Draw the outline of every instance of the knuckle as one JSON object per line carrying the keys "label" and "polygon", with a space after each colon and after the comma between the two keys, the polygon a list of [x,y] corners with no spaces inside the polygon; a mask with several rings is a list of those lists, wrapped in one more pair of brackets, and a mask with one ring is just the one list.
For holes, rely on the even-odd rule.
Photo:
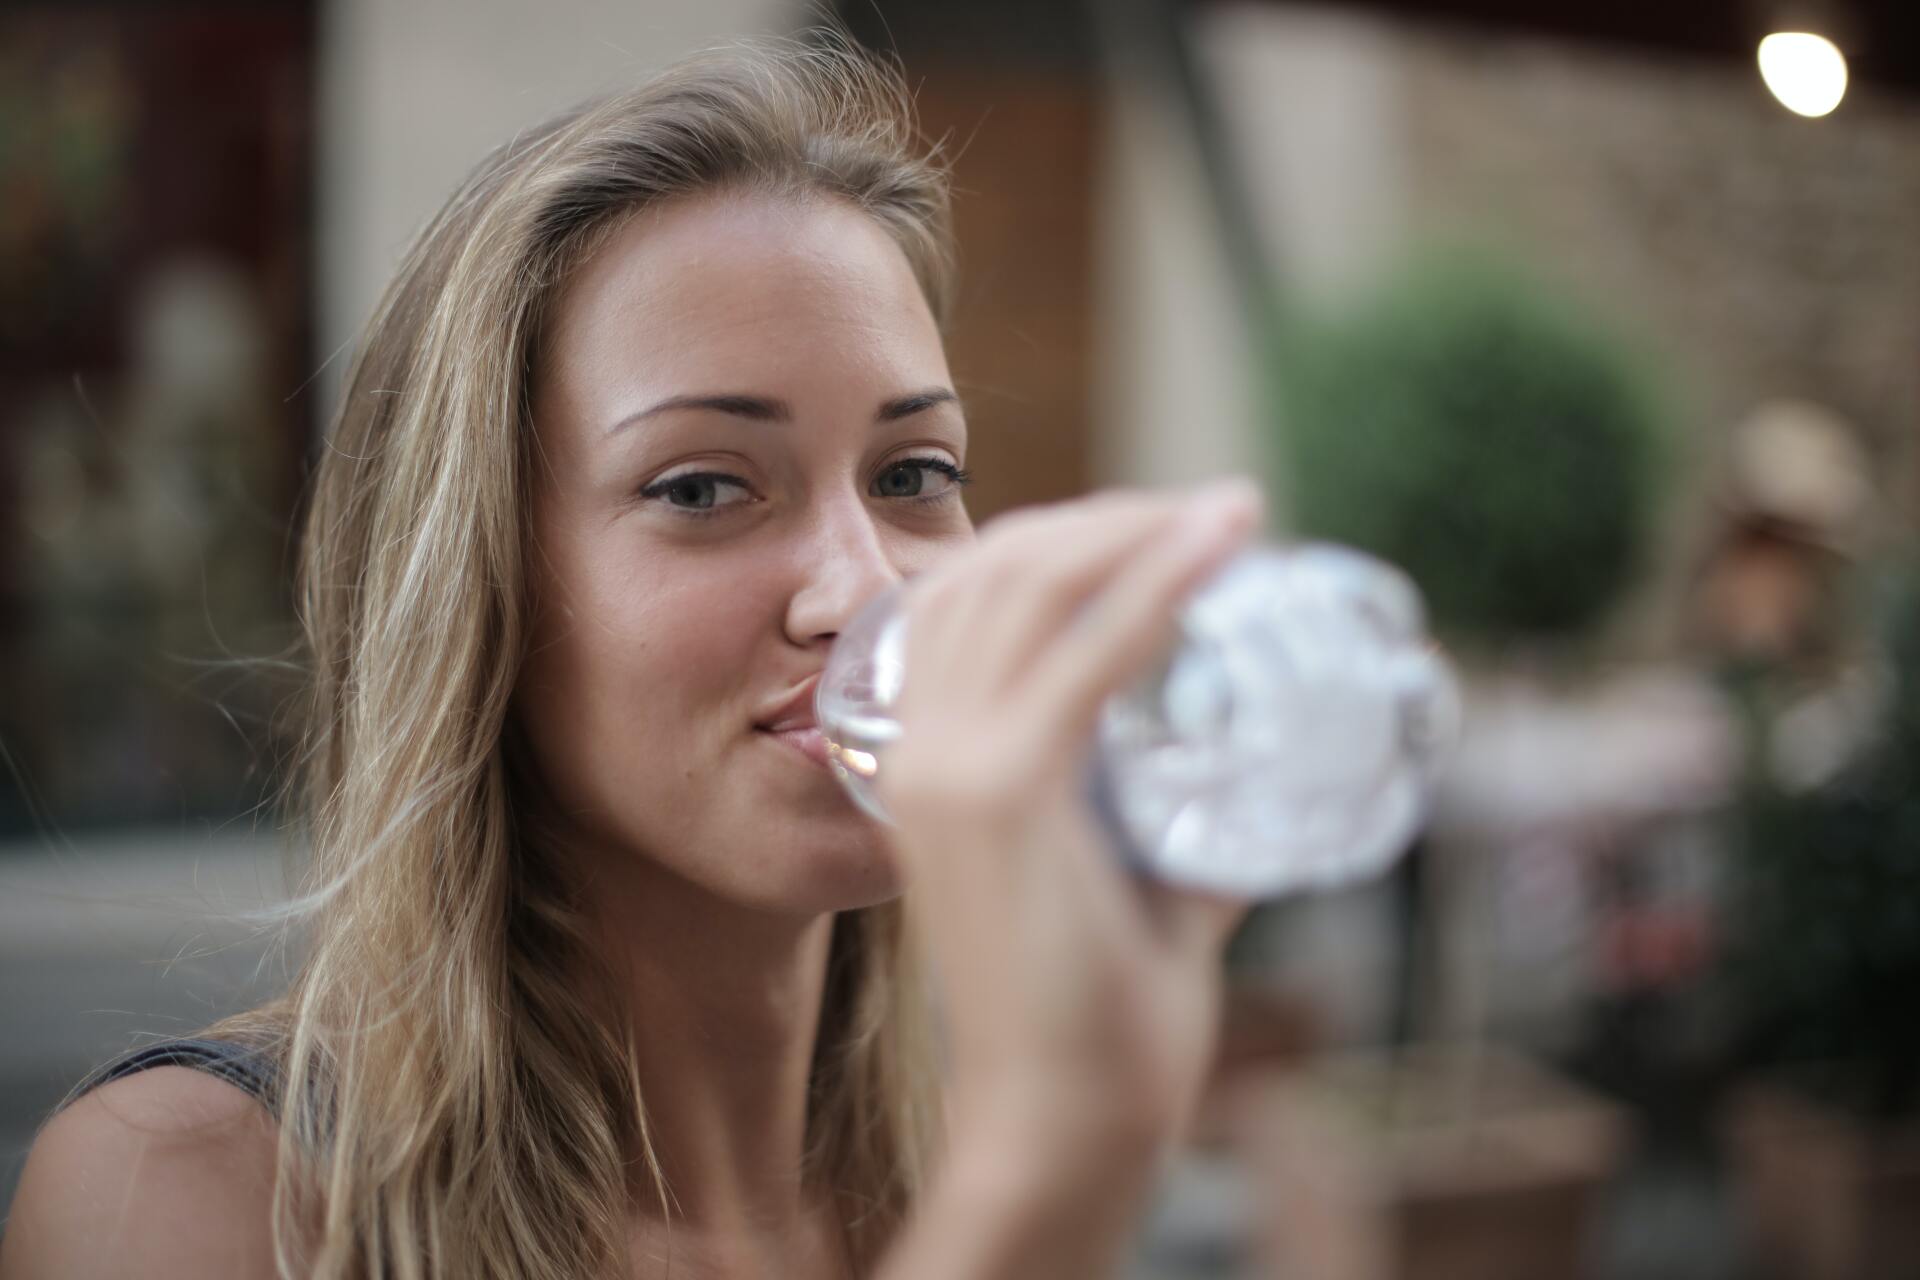
{"label": "knuckle", "polygon": [[982,540],[1005,540],[1009,535],[1032,527],[1043,519],[1046,513],[1052,509],[1052,504],[1030,504],[1008,510],[996,516],[984,525],[981,531]]}

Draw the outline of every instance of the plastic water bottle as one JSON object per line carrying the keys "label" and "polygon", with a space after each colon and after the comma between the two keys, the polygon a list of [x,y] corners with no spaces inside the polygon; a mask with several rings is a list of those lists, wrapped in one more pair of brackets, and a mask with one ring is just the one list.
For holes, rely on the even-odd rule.
{"label": "plastic water bottle", "polygon": [[[1093,754],[1091,795],[1120,855],[1144,874],[1181,885],[1248,900],[1359,881],[1388,867],[1419,829],[1436,764],[1457,730],[1457,683],[1426,635],[1423,606],[1412,582],[1392,565],[1329,543],[1245,550],[1191,597],[1180,616],[1180,638],[1153,672],[1104,707]],[[893,711],[904,682],[905,616],[897,586],[868,605],[836,640],[816,693],[816,715],[835,774],[864,811],[889,821],[873,787],[902,728]]]}

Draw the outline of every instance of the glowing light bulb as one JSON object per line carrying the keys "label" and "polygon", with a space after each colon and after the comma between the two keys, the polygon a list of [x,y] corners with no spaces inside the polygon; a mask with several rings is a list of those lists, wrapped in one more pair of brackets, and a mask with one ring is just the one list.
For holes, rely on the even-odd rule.
{"label": "glowing light bulb", "polygon": [[1822,117],[1836,108],[1845,94],[1848,78],[1846,61],[1838,47],[1821,35],[1803,32],[1777,32],[1764,37],[1758,47],[1758,63],[1763,80],[1775,97],[1790,110],[1807,117]]}

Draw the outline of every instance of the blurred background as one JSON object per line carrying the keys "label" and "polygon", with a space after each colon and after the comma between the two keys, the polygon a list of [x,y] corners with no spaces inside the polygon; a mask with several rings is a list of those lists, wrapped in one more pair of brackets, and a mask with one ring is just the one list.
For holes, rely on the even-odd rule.
{"label": "blurred background", "polygon": [[1340,539],[1386,555],[1416,577],[1467,686],[1465,728],[1424,837],[1383,882],[1258,910],[1234,944],[1222,1067],[1134,1252],[1140,1278],[1920,1277],[1920,512],[1920,9],[1904,0],[1202,2],[510,0],[97,0],[0,8],[0,1200],[43,1114],[88,1067],[152,1034],[182,1034],[272,989],[285,964],[239,917],[282,893],[287,857],[271,801],[296,507],[355,334],[408,239],[478,156],[525,124],[716,41],[834,16],[906,64],[926,130],[954,156],[964,282],[950,353],[973,426],[976,516],[1113,483],[1171,484],[1239,469],[1267,477],[1279,533]]}

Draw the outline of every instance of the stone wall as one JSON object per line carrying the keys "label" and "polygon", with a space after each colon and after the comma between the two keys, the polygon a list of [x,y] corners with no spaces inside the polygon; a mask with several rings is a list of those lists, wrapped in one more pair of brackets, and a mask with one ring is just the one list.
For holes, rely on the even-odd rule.
{"label": "stone wall", "polygon": [[1677,600],[1713,515],[1715,469],[1730,432],[1756,405],[1776,396],[1812,400],[1836,410],[1859,430],[1881,480],[1884,527],[1911,526],[1920,508],[1920,210],[1920,104],[1855,85],[1835,115],[1808,121],[1779,107],[1750,68],[1412,27],[1401,40],[1409,231],[1507,245],[1599,305],[1671,373],[1684,418],[1687,461],[1660,574],[1628,629],[1644,640],[1669,635]]}
{"label": "stone wall", "polygon": [[[1718,469],[1733,428],[1762,402],[1783,397],[1818,402],[1858,428],[1883,490],[1882,529],[1913,528],[1920,512],[1920,102],[1855,84],[1835,114],[1815,121],[1792,115],[1770,98],[1753,66],[1397,20],[1355,8],[1226,2],[1210,8],[1198,31],[1247,187],[1285,286],[1298,301],[1335,303],[1365,286],[1409,244],[1435,241],[1502,250],[1597,309],[1668,374],[1682,419],[1681,466],[1654,575],[1620,621],[1614,652],[1671,651],[1687,589],[1716,516]],[[1257,436],[1271,429],[1253,405],[1246,428]],[[1225,299],[1194,297],[1218,312]]]}

